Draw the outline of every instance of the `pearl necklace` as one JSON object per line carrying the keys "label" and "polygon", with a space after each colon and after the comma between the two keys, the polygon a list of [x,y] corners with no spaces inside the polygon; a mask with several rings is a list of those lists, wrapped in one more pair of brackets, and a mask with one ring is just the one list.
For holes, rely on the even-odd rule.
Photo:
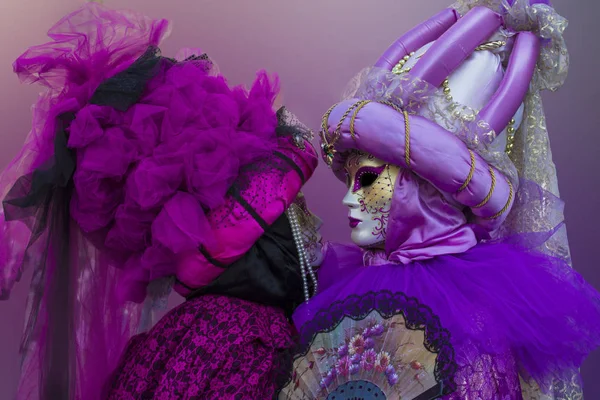
{"label": "pearl necklace", "polygon": [[302,237],[301,229],[296,212],[293,205],[287,209],[286,214],[290,223],[294,240],[297,248],[299,260],[300,271],[302,276],[305,301],[308,301],[311,297],[309,292],[307,275],[309,275],[313,284],[313,296],[316,294],[318,285],[316,275],[312,267],[308,261],[309,260]]}

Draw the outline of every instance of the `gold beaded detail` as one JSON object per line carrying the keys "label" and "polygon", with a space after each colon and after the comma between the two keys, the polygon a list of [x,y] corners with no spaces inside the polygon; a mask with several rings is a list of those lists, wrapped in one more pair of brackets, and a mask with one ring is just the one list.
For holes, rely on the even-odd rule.
{"label": "gold beaded detail", "polygon": [[509,186],[509,196],[507,202],[503,208],[497,213],[489,217],[485,218],[487,220],[491,220],[495,219],[499,217],[507,211],[511,205],[514,194],[514,190],[512,185],[510,181],[506,180]]}
{"label": "gold beaded detail", "polygon": [[475,206],[474,208],[478,208],[482,207],[486,204],[488,203],[492,196],[495,189],[496,183],[496,179],[494,171],[492,167],[490,165],[489,170],[491,177],[491,187],[489,192],[482,202]]}
{"label": "gold beaded detail", "polygon": [[[411,52],[409,55],[405,55],[392,69],[392,73],[399,75],[410,72],[412,68],[403,68],[404,66],[411,57],[414,56],[415,52]],[[484,43],[476,47],[474,51],[487,51],[496,49],[502,47],[506,46],[507,42],[498,40],[500,41],[492,41]],[[447,101],[452,101],[452,97],[450,92],[449,82],[447,78],[442,85]]]}
{"label": "gold beaded detail", "polygon": [[[401,75],[407,73],[411,71],[412,67],[407,68],[403,68],[406,63],[410,58],[410,57],[414,56],[415,52],[411,52],[410,54],[405,56],[393,67],[392,72],[397,75]],[[453,101],[450,90],[449,81],[448,79],[445,79],[442,84],[442,87],[445,98],[449,101]],[[495,43],[494,41],[489,43]],[[419,58],[422,56],[420,54]],[[483,46],[486,44],[482,45]]]}
{"label": "gold beaded detail", "polygon": [[447,101],[451,102],[453,99],[452,95],[451,94],[451,90],[449,84],[449,79],[445,79],[442,84],[443,92],[445,97]]}
{"label": "gold beaded detail", "polygon": [[466,189],[471,181],[473,177],[475,171],[476,161],[474,152],[470,149],[468,149],[470,156],[470,161],[471,161],[469,174],[468,175],[466,179],[462,185],[458,190],[458,192],[460,192]]}
{"label": "gold beaded detail", "polygon": [[392,72],[393,73],[397,75],[410,71],[410,68],[405,70],[403,68],[406,63],[415,53],[416,52],[412,52],[408,55],[406,55],[393,67]]}
{"label": "gold beaded detail", "polygon": [[370,100],[364,100],[359,102],[351,118],[350,123],[350,128],[349,128],[351,136],[353,140],[356,140],[354,130],[355,120],[357,116],[359,111],[367,104],[371,102]]}
{"label": "gold beaded detail", "polygon": [[509,156],[512,151],[514,145],[515,135],[516,130],[514,127],[515,123],[515,119],[511,119],[508,125],[507,130],[507,135],[505,152],[506,152]]}

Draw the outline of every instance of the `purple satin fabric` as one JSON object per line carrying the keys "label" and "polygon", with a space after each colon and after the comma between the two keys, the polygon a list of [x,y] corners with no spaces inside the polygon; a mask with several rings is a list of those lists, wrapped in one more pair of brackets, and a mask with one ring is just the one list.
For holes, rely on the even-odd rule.
{"label": "purple satin fabric", "polygon": [[446,9],[407,32],[389,47],[375,64],[375,67],[391,70],[400,59],[412,52],[417,50],[428,43],[438,39],[442,34],[458,20],[459,14],[453,9]]}
{"label": "purple satin fabric", "polygon": [[[504,74],[501,58],[489,52],[476,52],[464,67],[460,66],[454,74],[450,84],[452,95],[454,100],[469,107],[474,110],[479,110],[486,105],[500,86]],[[489,62],[490,58],[495,62]],[[485,68],[481,67],[485,64]]]}
{"label": "purple satin fabric", "polygon": [[[464,205],[470,207],[478,223],[485,230],[490,232],[499,227],[506,217],[506,212],[494,219],[485,219],[494,215],[504,208],[509,199],[509,183],[499,171],[489,165],[475,153],[475,171],[469,184],[464,190],[459,191],[469,174],[471,167],[471,158],[467,147],[460,139],[434,122],[419,116],[409,116],[410,166],[405,165],[405,125],[404,116],[387,105],[376,103],[369,103],[360,110],[355,119],[354,130],[355,139],[350,132],[350,116],[345,120],[340,130],[340,137],[335,145],[339,152],[355,149],[369,153],[391,164],[407,168],[433,184],[437,189],[449,194],[451,198]],[[330,114],[329,125],[334,127],[347,109],[358,100],[350,99],[339,103]],[[488,194],[492,185],[490,167],[494,172],[496,179],[495,187],[488,202],[479,208],[475,208]],[[338,154],[334,162],[333,168],[339,178],[343,181],[342,158]]]}
{"label": "purple satin fabric", "polygon": [[540,50],[540,41],[532,32],[522,32],[517,35],[506,72],[500,86],[488,103],[479,113],[479,119],[487,122],[494,131],[498,133],[504,130],[510,120],[517,111],[523,100],[528,90],[536,65]]}
{"label": "purple satin fabric", "polygon": [[476,47],[493,34],[502,24],[502,17],[488,8],[480,7],[475,7],[445,32],[418,61],[412,69],[411,76],[426,81],[437,87],[469,56],[473,53]]}
{"label": "purple satin fabric", "polygon": [[[411,75],[437,87],[471,55],[476,47],[488,38],[502,23],[502,16],[485,7],[476,7],[457,21],[453,10],[445,10],[408,32],[390,46],[374,66],[390,70],[404,56],[430,42],[436,40],[429,50],[420,58],[412,69]],[[540,41],[533,33],[523,32],[517,36],[506,73],[501,85],[489,102],[480,112],[479,119],[488,122],[495,132],[502,132],[519,107],[528,89],[539,54]],[[533,3],[549,4],[545,1],[533,1]]]}
{"label": "purple satin fabric", "polygon": [[412,261],[429,259],[444,254],[455,254],[464,252],[476,245],[477,241],[474,231],[468,224],[465,216],[460,207],[450,203],[440,192],[429,183],[408,170],[402,169],[396,182],[388,223],[385,252],[371,253],[364,259],[365,265],[373,265],[392,262],[406,264]]}

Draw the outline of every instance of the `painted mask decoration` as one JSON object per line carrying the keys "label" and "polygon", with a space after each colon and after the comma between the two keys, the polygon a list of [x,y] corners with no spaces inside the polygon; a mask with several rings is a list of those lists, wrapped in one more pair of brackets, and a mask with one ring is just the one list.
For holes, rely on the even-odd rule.
{"label": "painted mask decoration", "polygon": [[385,242],[388,219],[392,203],[395,182],[400,171],[400,167],[388,164],[372,155],[355,151],[348,156],[345,164],[346,182],[348,189],[342,203],[349,208],[349,223],[352,230],[351,238],[354,243],[363,248],[382,248]]}

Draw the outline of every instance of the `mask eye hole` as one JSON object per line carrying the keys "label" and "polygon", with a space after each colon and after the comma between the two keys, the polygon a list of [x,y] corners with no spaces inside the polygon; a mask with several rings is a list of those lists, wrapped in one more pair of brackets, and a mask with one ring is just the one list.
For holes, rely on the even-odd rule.
{"label": "mask eye hole", "polygon": [[377,174],[373,172],[365,172],[360,176],[359,181],[360,187],[366,188],[374,184],[378,177],[378,174]]}
{"label": "mask eye hole", "polygon": [[356,173],[354,186],[353,191],[361,190],[359,189],[363,188],[367,188],[373,185],[384,171],[387,167],[385,165],[378,167],[364,167],[360,169]]}

